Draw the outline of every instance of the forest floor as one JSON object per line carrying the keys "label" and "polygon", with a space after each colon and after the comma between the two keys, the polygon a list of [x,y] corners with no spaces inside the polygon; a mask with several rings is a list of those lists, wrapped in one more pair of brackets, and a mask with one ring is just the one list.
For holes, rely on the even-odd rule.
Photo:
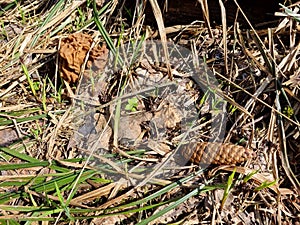
{"label": "forest floor", "polygon": [[[195,21],[190,24],[165,25],[155,0],[151,0],[147,7],[138,1],[131,7],[121,1],[5,1],[0,1],[0,171],[0,221],[4,224],[234,224],[300,224],[300,186],[299,182],[300,168],[300,65],[300,24],[299,3],[281,9],[275,25],[258,29],[251,22],[227,24],[225,18],[226,8],[221,12],[222,24],[212,25],[206,21]],[[149,23],[149,11],[154,13]]]}

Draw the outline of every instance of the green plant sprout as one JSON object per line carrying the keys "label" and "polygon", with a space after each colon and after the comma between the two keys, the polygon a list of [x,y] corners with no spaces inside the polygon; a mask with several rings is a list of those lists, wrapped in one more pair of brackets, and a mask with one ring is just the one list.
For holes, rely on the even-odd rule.
{"label": "green plant sprout", "polygon": [[64,199],[59,188],[59,187],[56,182],[54,182],[56,191],[56,193],[60,202],[61,206],[61,207],[64,211],[66,216],[68,217],[70,221],[74,221],[74,219],[70,212],[70,210],[68,206],[68,203],[65,203]]}
{"label": "green plant sprout", "polygon": [[34,136],[36,140],[40,140],[40,135],[42,134],[42,130],[41,126],[37,123],[36,124],[36,128],[31,128],[30,130],[33,136]]}
{"label": "green plant sprout", "polygon": [[250,172],[252,173],[247,174],[243,180],[244,183],[248,182],[253,176],[259,172],[259,170],[255,170],[255,171]]}
{"label": "green plant sprout", "polygon": [[132,97],[134,98],[128,99],[128,103],[125,107],[125,110],[132,111],[130,112],[135,112],[137,111],[138,101],[137,97]]}
{"label": "green plant sprout", "polygon": [[277,180],[276,180],[269,182],[265,181],[259,186],[254,189],[254,191],[261,191],[261,190],[272,186],[276,184],[277,182]]}
{"label": "green plant sprout", "polygon": [[230,115],[234,115],[233,114],[237,109],[237,107],[233,105],[230,105],[229,108]]}
{"label": "green plant sprout", "polygon": [[22,69],[26,77],[29,84],[30,88],[32,92],[35,97],[37,96],[36,91],[36,87],[29,74],[27,67],[22,63],[22,65],[21,63]]}
{"label": "green plant sprout", "polygon": [[76,17],[75,22],[76,30],[78,30],[82,28],[86,23],[86,17],[83,11],[79,8],[78,7],[77,11],[79,15]]}
{"label": "green plant sprout", "polygon": [[283,111],[283,112],[286,116],[290,118],[294,115],[294,111],[292,107],[288,106],[286,106]]}
{"label": "green plant sprout", "polygon": [[229,177],[227,183],[225,187],[223,196],[221,206],[221,208],[223,208],[230,192],[232,189],[234,185],[234,176],[236,172],[236,168],[233,169],[235,170],[233,170],[231,175]]}

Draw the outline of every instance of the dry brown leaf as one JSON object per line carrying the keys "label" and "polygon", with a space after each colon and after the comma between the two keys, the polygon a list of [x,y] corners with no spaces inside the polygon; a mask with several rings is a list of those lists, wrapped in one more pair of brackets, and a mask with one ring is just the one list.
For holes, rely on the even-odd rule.
{"label": "dry brown leaf", "polygon": [[20,139],[18,135],[16,130],[11,128],[5,128],[7,129],[0,130],[0,146],[7,146],[15,141],[19,140]]}
{"label": "dry brown leaf", "polygon": [[155,112],[154,117],[152,120],[152,122],[154,122],[157,128],[162,129],[162,128],[167,129],[174,129],[178,123],[180,123],[183,117],[182,113],[179,108],[171,104],[167,104],[170,103],[167,101],[165,101],[161,103],[162,107],[161,110]]}
{"label": "dry brown leaf", "polygon": [[119,135],[119,139],[125,141],[134,141],[141,135],[142,131],[141,125],[143,122],[151,120],[152,116],[152,114],[150,113],[144,112],[140,112],[138,113],[126,115],[122,115],[120,120],[120,124],[118,133]]}
{"label": "dry brown leaf", "polygon": [[148,147],[155,152],[160,155],[165,156],[165,154],[171,151],[170,146],[165,143],[164,143],[161,141],[160,141],[149,139],[148,142],[147,147]]}

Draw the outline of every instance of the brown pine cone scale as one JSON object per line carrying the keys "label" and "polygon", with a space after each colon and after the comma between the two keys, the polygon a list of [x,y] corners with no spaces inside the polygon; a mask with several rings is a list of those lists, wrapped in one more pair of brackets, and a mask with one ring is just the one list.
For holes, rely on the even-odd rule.
{"label": "brown pine cone scale", "polygon": [[180,153],[185,159],[190,161],[194,163],[224,165],[235,165],[246,161],[256,156],[253,150],[240,146],[229,143],[205,142],[193,142],[186,145],[182,146]]}

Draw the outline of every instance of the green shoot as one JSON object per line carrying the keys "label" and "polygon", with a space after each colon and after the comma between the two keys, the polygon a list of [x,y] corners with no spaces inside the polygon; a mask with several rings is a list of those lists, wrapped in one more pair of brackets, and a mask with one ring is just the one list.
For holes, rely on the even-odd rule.
{"label": "green shoot", "polygon": [[251,173],[247,174],[243,180],[244,183],[247,183],[253,176],[254,175],[258,173],[259,171],[260,170],[257,170],[253,171]]}
{"label": "green shoot", "polygon": [[125,107],[125,110],[131,111],[132,112],[136,112],[137,110],[138,103],[139,99],[138,101],[137,97],[132,97],[134,98],[128,99],[128,103]]}
{"label": "green shoot", "polygon": [[86,23],[86,21],[85,23],[86,17],[83,11],[79,8],[78,7],[77,11],[79,15],[80,16],[77,16],[75,20],[76,30],[78,30],[82,28]]}
{"label": "green shoot", "polygon": [[29,84],[30,88],[32,92],[35,97],[37,96],[36,93],[36,91],[34,83],[30,77],[27,67],[22,63],[22,65],[21,63],[22,69],[26,77]]}
{"label": "green shoot", "polygon": [[229,107],[229,111],[232,116],[233,114],[237,109],[237,107],[233,105],[230,105]]}
{"label": "green shoot", "polygon": [[230,192],[233,187],[233,181],[236,170],[236,168],[233,169],[235,170],[233,170],[231,175],[229,177],[227,183],[225,187],[222,201],[221,206],[222,209],[227,199]]}
{"label": "green shoot", "polygon": [[54,182],[57,195],[59,199],[61,205],[64,210],[66,215],[70,220],[70,221],[74,221],[74,219],[70,213],[69,207],[67,205],[64,201],[64,199],[56,182]]}
{"label": "green shoot", "polygon": [[46,91],[46,80],[45,78],[43,83],[42,90],[42,100],[43,110],[46,111],[47,111],[46,100],[47,100]]}
{"label": "green shoot", "polygon": [[288,106],[286,106],[283,111],[283,112],[286,116],[290,118],[294,115],[294,111],[292,107]]}
{"label": "green shoot", "polygon": [[206,91],[203,96],[200,100],[200,104],[199,102],[200,106],[202,106],[204,104],[207,99],[208,95],[208,91]]}
{"label": "green shoot", "polygon": [[57,92],[55,86],[53,83],[48,76],[47,79],[49,83],[49,84],[54,91],[53,95],[52,93],[51,96],[52,97],[56,99],[58,103],[61,103],[62,99],[62,86],[61,84],[59,88]]}
{"label": "green shoot", "polygon": [[36,122],[36,128],[31,128],[30,130],[33,135],[34,136],[36,140],[40,140],[40,136],[42,133],[42,129],[39,124],[40,123]]}
{"label": "green shoot", "polygon": [[272,186],[276,184],[277,182],[277,180],[273,180],[275,181],[269,182],[266,181],[261,184],[261,185],[254,189],[256,191],[260,191],[264,189]]}

